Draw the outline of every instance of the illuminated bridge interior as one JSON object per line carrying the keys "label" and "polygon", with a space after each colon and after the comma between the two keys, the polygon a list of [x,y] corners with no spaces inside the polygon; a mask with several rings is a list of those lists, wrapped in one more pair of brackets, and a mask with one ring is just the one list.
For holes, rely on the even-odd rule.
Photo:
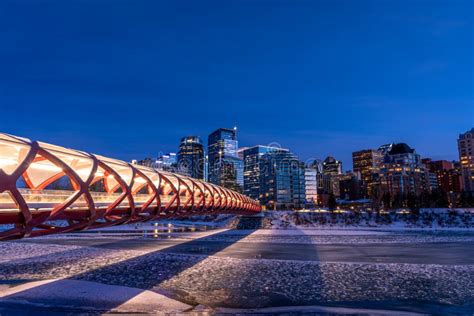
{"label": "illuminated bridge interior", "polygon": [[234,191],[181,175],[130,164],[122,161],[5,134],[0,134],[0,239],[8,239],[49,234],[168,218],[176,218],[194,215],[217,214],[223,213],[251,215],[260,212],[261,208],[258,202]]}

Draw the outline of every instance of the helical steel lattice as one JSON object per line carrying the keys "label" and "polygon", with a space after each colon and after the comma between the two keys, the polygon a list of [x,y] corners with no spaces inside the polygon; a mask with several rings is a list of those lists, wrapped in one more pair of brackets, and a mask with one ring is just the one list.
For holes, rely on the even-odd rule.
{"label": "helical steel lattice", "polygon": [[9,239],[65,232],[138,222],[168,218],[175,218],[198,215],[226,213],[235,214],[256,214],[262,210],[258,202],[234,191],[205,182],[181,175],[130,164],[122,161],[0,133],[0,239]]}

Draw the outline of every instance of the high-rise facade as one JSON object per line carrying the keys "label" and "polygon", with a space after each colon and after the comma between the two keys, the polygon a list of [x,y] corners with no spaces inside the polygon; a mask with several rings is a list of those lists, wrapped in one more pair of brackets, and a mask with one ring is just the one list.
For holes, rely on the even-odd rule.
{"label": "high-rise facade", "polygon": [[381,192],[386,192],[393,196],[398,195],[405,195],[410,194],[417,195],[430,190],[429,181],[429,173],[426,167],[421,162],[420,155],[416,153],[414,149],[410,148],[407,144],[403,143],[391,145],[390,150],[386,152],[379,174],[379,183]]}
{"label": "high-rise facade", "polygon": [[241,147],[237,149],[237,155],[240,159],[244,160],[244,152],[248,149],[250,148],[248,147]]}
{"label": "high-rise facade", "polygon": [[388,144],[381,145],[378,149],[378,153],[379,151],[382,156],[383,157],[390,151],[394,144],[392,143]]}
{"label": "high-rise facade", "polygon": [[390,149],[387,153],[384,158],[388,158],[390,163],[405,165],[414,166],[419,166],[421,162],[421,158],[419,154],[416,153],[416,151],[404,143],[400,143],[396,144],[393,144]]}
{"label": "high-rise facade", "polygon": [[240,152],[243,158],[244,166],[243,179],[244,177],[243,193],[248,196],[254,199],[259,199],[260,193],[261,193],[260,186],[260,158],[265,154],[273,150],[277,150],[280,148],[258,145],[257,146],[246,148]]}
{"label": "high-rise facade", "polygon": [[306,195],[305,188],[305,164],[289,151],[281,150],[271,151],[260,158],[260,168],[261,172],[260,179],[260,185],[261,189],[260,202],[268,209],[296,209],[304,207]]}
{"label": "high-rise facade", "polygon": [[342,199],[347,200],[357,200],[362,198],[365,196],[364,191],[363,182],[360,177],[360,172],[347,172],[338,176],[339,180],[339,195],[335,195]]}
{"label": "high-rise facade", "polygon": [[337,160],[333,157],[329,156],[324,160],[323,165],[323,173],[326,174],[333,175],[337,175],[342,173],[342,162]]}
{"label": "high-rise facade", "polygon": [[133,164],[139,165],[147,167],[154,168],[155,166],[155,162],[152,158],[148,157],[143,159],[136,161],[138,160],[133,160],[132,163]]}
{"label": "high-rise facade", "polygon": [[431,173],[435,175],[436,180],[437,184],[437,188],[441,191],[446,193],[453,192],[462,192],[463,182],[462,174],[455,168],[455,164],[456,163],[444,160],[433,161],[430,159],[422,159],[423,162],[427,167]]}
{"label": "high-rise facade", "polygon": [[237,135],[236,129],[219,128],[213,132],[208,136],[208,149],[209,163],[212,165],[214,161],[218,160],[220,156],[230,156],[237,157],[238,146]]}
{"label": "high-rise facade", "polygon": [[322,165],[323,169],[323,183],[324,189],[326,193],[331,193],[339,197],[339,181],[338,176],[342,174],[342,162],[337,160],[333,156],[328,156],[324,161]]}
{"label": "high-rise facade", "polygon": [[170,153],[166,154],[160,154],[156,160],[149,157],[146,158],[141,160],[133,160],[131,164],[135,164],[161,170],[176,172],[177,161],[176,154],[177,153]]}
{"label": "high-rise facade", "polygon": [[204,178],[204,147],[201,140],[198,136],[188,136],[182,138],[179,146],[178,157],[178,172],[196,179],[203,180]]}
{"label": "high-rise facade", "polygon": [[[309,167],[315,170],[316,172],[317,187],[318,195],[322,195],[327,193],[329,192],[325,191],[324,180],[323,166],[323,162],[321,160],[317,159],[318,160],[315,160],[309,164]],[[320,200],[321,200],[319,196],[318,198]]]}
{"label": "high-rise facade", "polygon": [[[244,182],[243,171],[244,167],[243,160],[237,157],[229,156],[223,156],[215,161],[213,166],[208,169],[213,172],[213,178],[210,178],[210,182],[233,190],[238,192],[242,192]],[[211,171],[209,174],[211,175]]]}
{"label": "high-rise facade", "polygon": [[459,135],[458,142],[458,148],[464,187],[464,191],[470,192],[474,194],[474,127],[472,129],[464,133]]}
{"label": "high-rise facade", "polygon": [[157,159],[155,168],[160,170],[171,171],[175,172],[177,168],[177,154],[175,153],[170,153],[166,154],[161,154]]}
{"label": "high-rise facade", "polygon": [[238,145],[236,129],[219,128],[208,136],[208,177],[209,182],[239,191],[242,191],[243,181],[243,171],[244,165],[242,159],[238,157]]}
{"label": "high-rise facade", "polygon": [[376,176],[380,168],[383,156],[381,151],[370,149],[358,151],[352,153],[353,167],[354,172],[359,172],[362,182],[363,190],[368,196],[372,196],[376,180]]}
{"label": "high-rise facade", "polygon": [[308,165],[305,169],[304,177],[305,181],[305,206],[310,208],[312,207],[316,207],[318,204],[318,182],[317,180],[318,172],[316,168],[309,166]]}

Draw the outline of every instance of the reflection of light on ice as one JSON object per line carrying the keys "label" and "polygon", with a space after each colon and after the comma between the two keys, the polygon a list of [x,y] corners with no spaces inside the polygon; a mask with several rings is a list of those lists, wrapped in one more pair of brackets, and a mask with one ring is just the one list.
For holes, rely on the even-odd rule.
{"label": "reflection of light on ice", "polygon": [[[197,263],[196,265],[208,266],[212,266],[213,262],[212,261],[212,257],[217,256],[221,253],[234,247],[239,247],[238,242],[244,242],[248,238],[250,239],[252,235],[257,234],[259,230],[256,230],[250,233],[249,233],[242,238],[236,241],[229,246],[222,249],[221,250],[211,254],[208,254],[207,257]],[[196,266],[192,266],[188,268],[173,276],[172,279],[178,279],[194,268]],[[212,237],[212,235],[215,235],[228,232],[233,233],[229,230],[225,229],[223,230],[219,230],[218,233],[212,234],[214,233],[208,233],[204,235],[206,236]],[[255,248],[255,252],[257,253],[256,258],[260,258],[261,256],[260,252],[264,248]],[[236,231],[244,234],[250,231],[246,230]],[[243,236],[240,234],[236,234],[236,236]],[[157,287],[161,284],[157,284],[156,287]],[[170,238],[170,236],[167,237]],[[204,237],[199,237],[202,238]]]}
{"label": "reflection of light on ice", "polygon": [[[226,231],[225,229],[210,232],[194,234],[188,238],[171,243],[168,245],[161,245],[158,241],[157,243],[158,247],[145,250],[132,250],[137,253],[132,256],[126,254],[122,257],[114,257],[114,260],[110,263],[113,265],[133,259],[139,258],[148,254],[156,252],[156,253],[168,248],[174,247],[181,244],[189,242],[191,240],[203,238]],[[56,289],[61,285],[63,281],[70,282],[76,282],[71,280],[76,275],[80,275],[86,271],[80,271],[80,272],[61,278],[48,280],[44,280],[32,282],[23,285],[19,285],[8,289],[9,292],[1,291],[0,296],[6,297],[11,294],[25,292],[35,289],[40,292],[46,288],[42,288],[47,284],[51,284],[51,289]],[[66,250],[64,246],[58,246],[54,251],[48,250],[47,254],[50,255],[57,253],[60,255],[66,251],[77,250],[79,253],[83,247],[87,251],[88,247],[76,246],[72,246],[68,245]],[[122,306],[129,304],[148,292],[148,291],[133,288],[134,292],[127,296],[129,300],[125,302],[122,301]],[[99,269],[107,266],[108,265],[98,264],[100,265],[87,269],[90,270]],[[81,295],[89,293],[90,287],[88,287],[88,291],[84,290]],[[44,253],[39,255],[37,254],[31,257],[38,257],[44,255]],[[22,260],[31,256],[21,256]],[[108,286],[97,283],[94,283],[98,286]],[[48,245],[48,247],[55,247],[57,246]],[[176,301],[170,300],[171,304]],[[182,304],[176,300],[177,304]],[[94,252],[99,249],[97,247]],[[124,288],[125,289],[132,289],[132,288]],[[168,298],[164,297],[165,301]]]}

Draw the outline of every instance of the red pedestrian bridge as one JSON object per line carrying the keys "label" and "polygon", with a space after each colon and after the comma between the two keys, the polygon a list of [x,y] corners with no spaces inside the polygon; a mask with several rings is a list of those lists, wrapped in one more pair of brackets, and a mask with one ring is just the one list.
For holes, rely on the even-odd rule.
{"label": "red pedestrian bridge", "polygon": [[0,133],[0,239],[10,239],[66,232],[161,219],[213,214],[233,214],[252,215],[260,212],[261,208],[258,202],[234,191],[222,187],[181,175],[132,164],[123,161]]}

